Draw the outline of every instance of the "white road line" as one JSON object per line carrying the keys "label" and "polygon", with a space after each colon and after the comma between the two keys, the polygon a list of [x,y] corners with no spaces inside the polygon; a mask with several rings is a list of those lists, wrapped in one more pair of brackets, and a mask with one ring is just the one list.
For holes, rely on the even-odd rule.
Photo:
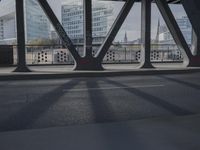
{"label": "white road line", "polygon": [[140,85],[125,87],[127,86],[117,87],[109,87],[95,88],[86,88],[82,89],[84,88],[72,89],[67,90],[69,89],[63,89],[63,92],[75,92],[90,91],[105,90],[121,89],[126,89],[141,88],[150,88],[159,87],[163,87],[166,85],[161,84],[159,85]]}

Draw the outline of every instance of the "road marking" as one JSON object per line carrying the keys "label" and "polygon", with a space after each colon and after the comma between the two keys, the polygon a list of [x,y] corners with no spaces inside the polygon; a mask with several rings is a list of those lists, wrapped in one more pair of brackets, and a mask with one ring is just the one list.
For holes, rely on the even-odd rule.
{"label": "road marking", "polygon": [[75,92],[90,91],[105,90],[121,89],[126,89],[141,88],[150,88],[159,87],[163,87],[166,85],[161,84],[159,85],[142,85],[130,86],[126,87],[128,86],[116,87],[105,87],[99,88],[101,87],[97,88],[86,88],[82,89],[84,88],[74,89],[63,89],[63,92]]}

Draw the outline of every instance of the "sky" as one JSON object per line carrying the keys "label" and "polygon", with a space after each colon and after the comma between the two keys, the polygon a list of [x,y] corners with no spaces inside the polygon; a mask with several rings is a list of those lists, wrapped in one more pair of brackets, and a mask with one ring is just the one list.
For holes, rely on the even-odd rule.
{"label": "sky", "polygon": [[[140,38],[141,31],[140,33],[141,25],[141,7],[140,3],[135,3],[130,13],[126,19],[117,36],[115,40],[116,41],[122,41],[126,32],[127,32],[128,40],[131,41]],[[161,24],[161,25],[165,23],[164,22],[161,15],[158,10],[156,5],[152,3],[152,39],[154,39],[156,35],[158,20],[160,20]],[[66,3],[70,3],[75,1],[73,0],[48,0],[49,4],[53,7],[52,8],[59,19],[60,21],[61,19],[61,4]],[[116,17],[123,5],[123,2],[103,2],[107,5],[111,5],[114,9],[113,14],[111,18],[109,18],[110,22],[110,26],[113,23]],[[170,7],[176,19],[186,15],[184,10],[182,6],[178,5],[170,5]],[[92,0],[95,1],[99,1],[97,0]]]}

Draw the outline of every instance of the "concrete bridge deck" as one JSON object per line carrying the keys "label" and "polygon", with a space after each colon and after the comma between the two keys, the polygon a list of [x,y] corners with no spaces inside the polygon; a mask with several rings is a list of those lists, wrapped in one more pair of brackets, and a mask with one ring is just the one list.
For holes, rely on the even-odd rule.
{"label": "concrete bridge deck", "polygon": [[196,150],[200,149],[199,138],[200,140],[200,133],[199,129],[200,123],[200,115],[195,115],[196,116],[177,117],[158,119],[160,118],[143,120],[122,122],[120,123],[98,124],[94,125],[74,126],[69,127],[44,129],[13,132],[0,133],[0,149],[3,150],[52,150],[58,149],[61,150],[80,150],[84,149],[91,150],[134,150],[132,149],[142,150]]}
{"label": "concrete bridge deck", "polygon": [[16,81],[0,81],[1,88],[0,93],[0,150],[36,150],[53,150],[57,149],[62,150],[66,149],[73,150],[85,149],[90,150],[130,150],[134,149],[145,150],[153,150],[157,149],[168,150],[196,150],[200,149],[199,138],[200,140],[200,104],[199,100],[200,94],[200,73],[191,73],[187,74],[136,76],[110,77],[83,78],[51,79]]}

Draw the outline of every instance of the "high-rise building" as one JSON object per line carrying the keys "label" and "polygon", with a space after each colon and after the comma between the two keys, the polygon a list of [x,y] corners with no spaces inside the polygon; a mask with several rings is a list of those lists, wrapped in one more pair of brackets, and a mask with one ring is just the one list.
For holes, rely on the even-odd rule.
{"label": "high-rise building", "polygon": [[5,42],[7,42],[7,40],[11,40],[13,41],[16,36],[15,19],[15,14],[13,10],[15,10],[15,4],[13,4],[14,2],[14,0],[1,0],[0,3],[0,43]]}
{"label": "high-rise building", "polygon": [[[62,24],[65,30],[74,43],[83,43],[83,33],[84,35],[83,28],[83,5],[80,1],[79,3],[67,4],[63,4],[62,7]],[[93,27],[93,42],[95,43],[99,43],[103,41],[103,40],[106,36],[109,29],[109,16],[111,16],[113,11],[114,10],[110,7],[112,6],[107,6],[104,4],[99,2],[97,3],[93,3],[92,14],[93,18],[92,16],[93,23],[92,21]]]}
{"label": "high-rise building", "polygon": [[46,39],[50,38],[50,21],[49,23],[48,19],[43,11],[36,0],[25,0],[25,13],[26,11],[25,18],[26,36],[27,42],[40,38],[42,39]]}
{"label": "high-rise building", "polygon": [[[192,26],[190,22],[188,17],[186,16],[182,16],[184,17],[178,18],[176,19],[177,23],[178,24],[180,29],[183,34],[183,36],[184,36],[187,43],[190,44],[191,44],[192,40]],[[175,44],[174,40],[171,34],[166,25],[161,25],[161,27],[159,22],[159,43],[164,44]]]}
{"label": "high-rise building", "polygon": [[[50,34],[50,24],[46,16],[42,10],[36,0],[26,0],[24,1],[25,11],[25,25],[26,41],[27,43],[31,41],[32,40],[40,38],[49,38]],[[0,44],[11,44],[15,42],[16,42],[16,21],[15,4],[15,0],[1,0],[0,3]]]}

